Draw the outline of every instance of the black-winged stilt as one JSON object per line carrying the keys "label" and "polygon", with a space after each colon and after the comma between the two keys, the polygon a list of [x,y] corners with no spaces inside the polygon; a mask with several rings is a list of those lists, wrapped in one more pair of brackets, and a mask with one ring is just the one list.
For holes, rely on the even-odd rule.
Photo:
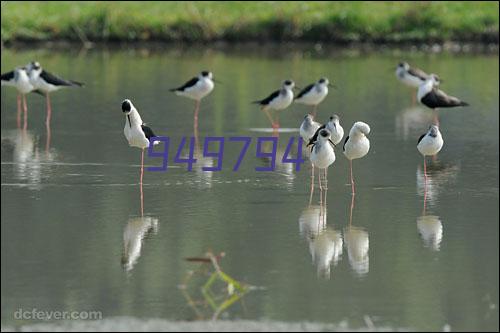
{"label": "black-winged stilt", "polygon": [[293,90],[296,84],[291,80],[285,80],[282,84],[281,89],[277,90],[272,93],[267,97],[261,100],[254,101],[252,103],[260,105],[262,111],[264,111],[268,117],[271,123],[273,128],[279,128],[278,114],[276,114],[276,123],[269,112],[269,110],[274,110],[278,111],[287,108],[292,102],[294,97]]}
{"label": "black-winged stilt", "polygon": [[34,88],[34,92],[40,93],[46,96],[47,111],[46,122],[46,126],[50,127],[51,111],[50,93],[66,87],[81,87],[85,84],[70,80],[66,80],[48,72],[41,67],[40,63],[36,62],[31,62],[27,67],[30,81]]}
{"label": "black-winged stilt", "polygon": [[335,87],[328,82],[330,81],[326,78],[320,78],[317,82],[310,84],[300,91],[296,97],[295,96],[294,102],[301,104],[308,105],[313,107],[312,115],[315,117],[316,115],[316,110],[319,104],[324,100],[328,93],[328,87]]}
{"label": "black-winged stilt", "polygon": [[350,173],[352,192],[353,196],[355,194],[355,190],[353,174],[352,165],[352,160],[364,157],[368,152],[370,148],[370,143],[366,135],[370,134],[370,129],[369,125],[363,122],[357,121],[352,127],[349,133],[344,142],[343,149],[344,155],[349,159],[350,165]]}
{"label": "black-winged stilt", "polygon": [[427,181],[426,163],[425,156],[433,156],[437,154],[441,150],[444,143],[439,127],[435,125],[430,125],[429,130],[418,139],[417,148],[419,152],[423,155],[424,159],[424,176]]}
{"label": "black-winged stilt", "polygon": [[[24,129],[27,129],[27,118],[28,120],[27,109],[26,94],[34,90],[34,88],[30,81],[28,73],[28,69],[25,67],[19,67],[11,71],[3,74],[1,74],[1,85],[7,85],[12,86],[16,88],[18,92],[17,99],[17,127],[20,128],[21,126],[21,108],[25,109],[24,110]],[[24,105],[21,107],[21,103]]]}
{"label": "black-winged stilt", "polygon": [[468,106],[469,104],[461,100],[456,97],[448,95],[437,87],[440,81],[441,81],[437,75],[431,74],[429,78],[425,82],[419,86],[417,96],[418,101],[422,104],[434,110],[435,114],[435,122],[438,126],[439,124],[436,111],[437,108],[448,108],[462,106]]}

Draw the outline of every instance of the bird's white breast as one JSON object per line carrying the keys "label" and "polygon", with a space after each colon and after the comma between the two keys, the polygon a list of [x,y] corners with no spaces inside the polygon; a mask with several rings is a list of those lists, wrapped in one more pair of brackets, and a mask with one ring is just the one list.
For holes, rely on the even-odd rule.
{"label": "bird's white breast", "polygon": [[336,157],[333,148],[328,141],[318,141],[315,145],[311,153],[310,159],[314,166],[318,168],[322,169],[326,168],[335,162]]}
{"label": "bird's white breast", "polygon": [[337,145],[340,143],[344,135],[344,131],[342,127],[339,123],[334,126],[329,123],[327,124],[327,128],[331,133],[331,139],[334,144]]}
{"label": "bird's white breast", "polygon": [[179,96],[180,95],[188,97],[192,99],[199,100],[206,96],[213,90],[214,86],[214,85],[213,81],[207,78],[201,78],[203,79],[199,79],[197,83],[193,86],[185,89],[184,91],[180,91],[176,92]]}
{"label": "bird's white breast", "polygon": [[436,137],[432,137],[426,134],[419,143],[418,142],[417,148],[422,155],[427,156],[431,156],[436,154],[441,150],[444,143],[441,133],[437,133]]}
{"label": "bird's white breast", "polygon": [[322,102],[327,95],[328,93],[328,87],[324,86],[315,86],[315,87],[305,94],[298,99],[296,99],[296,102],[301,104],[310,105],[316,105]]}
{"label": "bird's white breast", "polygon": [[290,105],[293,100],[293,92],[289,89],[285,89],[286,93],[284,94],[281,93],[269,103],[269,107],[276,110],[281,110],[286,108]]}
{"label": "bird's white breast", "polygon": [[368,153],[370,147],[370,143],[367,137],[363,135],[356,135],[354,136],[350,136],[344,147],[344,153],[346,157],[350,160],[361,158]]}

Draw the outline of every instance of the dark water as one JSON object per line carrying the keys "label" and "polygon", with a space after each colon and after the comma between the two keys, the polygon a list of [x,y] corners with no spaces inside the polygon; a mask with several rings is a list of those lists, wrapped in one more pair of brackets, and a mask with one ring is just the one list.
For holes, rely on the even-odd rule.
{"label": "dark water", "polygon": [[[235,50],[231,52],[171,49],[162,51],[93,51],[88,53],[2,50],[2,72],[36,58],[50,71],[85,82],[87,87],[54,93],[51,138],[47,140],[44,99],[37,95],[28,95],[29,125],[27,132],[16,130],[16,91],[2,86],[1,115],[1,271],[1,319],[3,325],[21,325],[12,314],[18,309],[102,311],[104,317],[124,316],[186,320],[196,318],[178,288],[187,271],[196,267],[183,258],[201,255],[210,249],[227,253],[220,265],[231,277],[262,288],[245,296],[244,304],[231,307],[224,318],[286,321],[345,322],[355,328],[366,324],[366,315],[378,326],[427,330],[498,330],[498,216],[498,160],[499,70],[498,55],[469,55],[335,52],[323,57],[307,53],[272,50],[261,53]],[[306,163],[298,173],[292,165],[277,163],[275,172],[255,172],[254,167],[269,165],[267,160],[255,157],[256,137],[271,135],[249,129],[270,127],[265,116],[250,102],[276,89],[284,78],[293,78],[301,87],[325,75],[338,86],[319,108],[318,118],[325,119],[335,111],[347,132],[354,121],[363,120],[371,126],[369,155],[354,163],[357,191],[350,224],[351,202],[347,161],[337,148],[337,160],[329,172],[326,224],[319,219],[318,191],[309,207],[309,169]],[[253,141],[239,171],[231,171],[242,146],[226,142],[222,172],[203,172],[199,167],[216,165],[215,159],[200,158],[191,173],[183,165],[175,164],[165,172],[144,172],[144,215],[140,219],[139,180],[140,150],[128,147],[123,135],[124,118],[119,105],[124,98],[130,98],[157,134],[171,137],[171,160],[182,137],[193,135],[193,103],[166,91],[204,69],[210,69],[222,83],[202,103],[199,122],[199,138],[210,136],[251,136]],[[416,140],[428,127],[433,115],[419,106],[412,106],[410,90],[398,83],[391,69],[401,58],[444,77],[443,89],[468,101],[473,106],[439,113],[445,145],[437,160],[431,163],[425,210],[422,159],[416,148]],[[281,127],[297,128],[308,109],[295,104],[280,114]],[[297,131],[279,134],[278,156],[282,156],[289,138],[298,135]],[[130,254],[122,267],[123,246],[128,246]],[[146,157],[148,166],[162,163]]]}

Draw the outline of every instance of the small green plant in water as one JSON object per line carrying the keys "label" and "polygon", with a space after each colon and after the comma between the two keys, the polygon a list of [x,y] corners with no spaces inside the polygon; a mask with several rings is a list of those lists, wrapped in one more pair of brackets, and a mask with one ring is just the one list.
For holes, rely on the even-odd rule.
{"label": "small green plant in water", "polygon": [[[187,261],[199,263],[200,267],[194,271],[188,271],[181,285],[179,287],[185,298],[188,304],[196,314],[198,320],[210,318],[214,320],[218,319],[221,314],[235,303],[241,300],[251,290],[256,288],[238,281],[222,271],[219,262],[226,254],[223,252],[216,256],[209,250],[204,257],[198,257],[186,258]],[[193,284],[193,278],[204,277],[199,283],[203,283],[201,287],[201,295],[202,299],[196,300],[191,297],[188,286]],[[243,308],[245,304],[242,302]]]}

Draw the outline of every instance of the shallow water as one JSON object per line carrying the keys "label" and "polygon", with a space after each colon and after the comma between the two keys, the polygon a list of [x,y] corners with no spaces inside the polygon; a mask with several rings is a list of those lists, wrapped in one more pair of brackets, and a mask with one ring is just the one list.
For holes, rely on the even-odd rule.
{"label": "shallow water", "polygon": [[[29,125],[27,132],[16,130],[16,93],[8,87],[2,87],[1,112],[1,269],[1,324],[11,326],[34,322],[14,319],[15,310],[100,310],[106,318],[119,316],[188,320],[196,318],[178,288],[187,271],[197,266],[183,258],[202,255],[208,250],[227,253],[220,266],[232,277],[261,288],[244,296],[244,307],[240,303],[230,308],[224,318],[297,322],[348,323],[349,327],[364,327],[367,315],[379,327],[406,327],[422,330],[498,330],[498,156],[498,126],[499,104],[498,55],[415,54],[396,52],[363,53],[334,51],[325,55],[276,49],[260,52],[185,49],[148,50],[49,51],[45,50],[2,51],[2,73],[35,58],[51,72],[86,83],[85,88],[54,92],[50,143],[45,126],[45,105],[42,96],[28,95]],[[307,163],[297,172],[291,164],[277,162],[275,172],[256,172],[255,167],[269,166],[269,159],[255,157],[256,138],[271,136],[267,119],[250,101],[264,97],[286,78],[293,78],[301,87],[325,75],[337,85],[317,111],[320,120],[336,112],[346,130],[358,119],[371,125],[371,150],[365,158],[354,162],[357,193],[352,207],[347,161],[337,148],[337,162],[330,168],[326,213],[320,209],[318,188],[309,207],[310,171]],[[184,164],[169,164],[168,172],[144,172],[144,218],[140,218],[140,193],[139,184],[140,150],[128,147],[123,135],[124,118],[119,105],[124,98],[130,98],[156,134],[170,137],[170,162],[182,137],[193,135],[193,102],[167,92],[206,67],[222,82],[201,104],[198,137],[221,136],[226,137],[222,172],[201,171],[201,166],[216,166],[217,160],[200,157],[190,173]],[[472,107],[441,111],[440,119],[445,145],[435,162],[431,162],[425,209],[422,159],[416,149],[416,139],[426,130],[433,115],[418,105],[412,106],[410,90],[398,83],[391,69],[401,58],[444,77],[442,89],[469,102]],[[295,104],[280,114],[281,128],[297,129],[308,108]],[[238,171],[232,171],[242,144],[227,141],[232,136],[252,136],[252,144]],[[278,157],[283,157],[289,138],[299,136],[295,130],[279,132]],[[161,166],[161,159],[145,158],[147,166]]]}

